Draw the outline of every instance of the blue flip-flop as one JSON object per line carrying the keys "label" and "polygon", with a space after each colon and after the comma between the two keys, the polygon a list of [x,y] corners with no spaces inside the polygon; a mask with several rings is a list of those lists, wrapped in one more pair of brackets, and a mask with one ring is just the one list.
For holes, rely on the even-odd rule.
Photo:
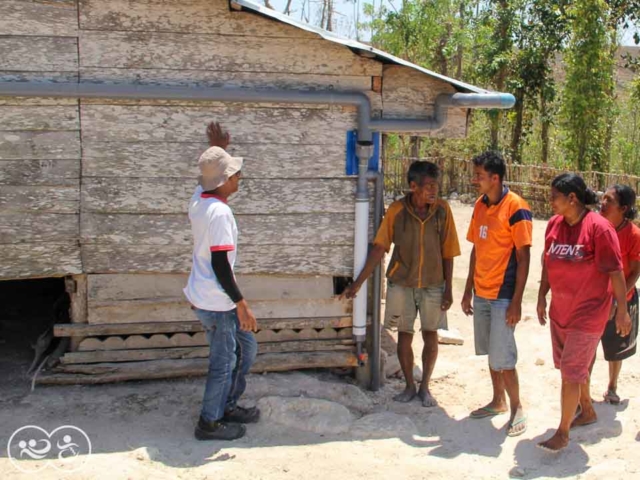
{"label": "blue flip-flop", "polygon": [[[525,415],[514,422],[510,422],[507,427],[507,435],[510,437],[515,437],[521,435],[526,432],[527,428],[527,423],[526,425],[527,418]],[[516,426],[521,424],[524,423],[525,425],[524,429],[520,431],[516,432],[512,432],[511,430]]]}

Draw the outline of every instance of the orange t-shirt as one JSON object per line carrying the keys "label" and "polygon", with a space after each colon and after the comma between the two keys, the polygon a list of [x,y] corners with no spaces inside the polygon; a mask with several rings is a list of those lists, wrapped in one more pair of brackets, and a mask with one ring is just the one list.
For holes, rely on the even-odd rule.
{"label": "orange t-shirt", "polygon": [[532,214],[526,201],[505,186],[501,200],[497,204],[489,206],[487,197],[483,196],[476,201],[473,214],[467,235],[467,240],[473,243],[475,248],[474,288],[477,296],[488,299],[512,299],[515,288],[517,266],[516,249],[532,245]]}
{"label": "orange t-shirt", "polygon": [[[628,222],[627,225],[617,232],[622,254],[623,268],[625,279],[629,276],[631,269],[631,261],[640,261],[640,228],[631,222]],[[627,300],[630,300],[633,296],[633,288],[627,293]]]}

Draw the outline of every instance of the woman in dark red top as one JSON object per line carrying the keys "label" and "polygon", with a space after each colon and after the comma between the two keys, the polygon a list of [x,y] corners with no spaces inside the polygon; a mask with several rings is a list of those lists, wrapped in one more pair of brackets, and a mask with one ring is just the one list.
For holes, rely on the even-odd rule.
{"label": "woman in dark red top", "polygon": [[603,395],[605,401],[612,404],[620,404],[620,399],[617,393],[617,382],[623,361],[636,353],[638,329],[638,294],[635,285],[640,275],[640,229],[632,222],[636,216],[636,192],[628,186],[622,185],[614,185],[607,190],[602,198],[601,213],[615,228],[620,243],[627,294],[627,309],[632,321],[632,329],[628,336],[622,338],[618,335],[613,321],[608,322],[602,338],[602,344],[605,358],[609,365],[609,383],[607,391]]}
{"label": "woman in dark red top", "polygon": [[609,316],[613,295],[622,309],[618,310],[615,321],[619,334],[629,334],[630,322],[626,310],[626,292],[620,248],[616,233],[611,223],[585,206],[595,204],[597,200],[594,192],[588,189],[582,178],[574,174],[565,173],[555,178],[551,186],[551,206],[556,215],[550,219],[546,231],[543,269],[537,308],[538,317],[541,324],[546,325],[546,295],[551,289],[552,297],[549,313],[555,367],[560,369],[562,378],[562,411],[560,424],[555,434],[549,439],[538,445],[545,450],[556,452],[567,446],[569,441],[569,431],[580,403],[583,424],[595,422],[595,412],[588,394],[589,370]]}

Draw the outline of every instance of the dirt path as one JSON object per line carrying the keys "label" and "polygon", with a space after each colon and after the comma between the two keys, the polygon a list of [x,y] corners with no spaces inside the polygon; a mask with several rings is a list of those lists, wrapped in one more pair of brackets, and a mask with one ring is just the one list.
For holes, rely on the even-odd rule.
{"label": "dirt path", "polygon": [[[520,354],[519,367],[523,401],[529,418],[529,430],[519,438],[507,438],[504,433],[507,416],[481,420],[468,419],[469,411],[487,402],[491,391],[486,358],[474,356],[471,320],[462,315],[459,304],[468,265],[469,245],[463,240],[471,213],[470,207],[458,204],[453,206],[464,255],[455,265],[455,304],[449,316],[449,325],[459,330],[465,338],[464,346],[442,346],[435,370],[433,392],[441,405],[433,409],[422,408],[418,402],[402,405],[389,400],[401,387],[400,380],[390,380],[379,393],[362,392],[347,381],[326,373],[261,374],[250,378],[246,401],[266,406],[265,419],[258,425],[249,427],[248,437],[232,444],[196,442],[193,438],[193,426],[198,414],[204,383],[203,378],[103,386],[37,388],[31,395],[24,386],[0,389],[0,477],[4,479],[35,478],[16,470],[7,457],[6,444],[13,430],[32,423],[48,430],[70,423],[83,429],[92,440],[93,452],[79,473],[63,474],[50,467],[37,474],[40,479],[68,478],[81,479],[257,479],[402,478],[406,479],[509,478],[640,478],[640,411],[636,400],[640,395],[640,356],[625,362],[620,381],[621,405],[616,407],[598,402],[595,407],[600,419],[597,424],[575,431],[570,448],[555,457],[535,449],[535,442],[550,434],[559,420],[559,373],[553,369],[548,328],[540,327],[534,315],[545,221],[535,221],[533,259],[523,310],[525,319],[516,330]],[[594,398],[598,401],[606,383],[607,369],[600,352],[594,375]],[[419,356],[420,342],[416,340],[416,352]]]}

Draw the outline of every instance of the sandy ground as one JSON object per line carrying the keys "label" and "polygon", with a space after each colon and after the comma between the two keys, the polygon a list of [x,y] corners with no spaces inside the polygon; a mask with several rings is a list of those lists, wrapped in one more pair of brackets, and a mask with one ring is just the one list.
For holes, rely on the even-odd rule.
{"label": "sandy ground", "polygon": [[[347,478],[444,478],[572,478],[595,479],[640,478],[640,414],[636,400],[640,395],[640,356],[625,362],[618,389],[624,402],[616,407],[600,402],[601,392],[606,388],[607,366],[600,353],[595,367],[593,392],[599,423],[574,431],[570,447],[556,456],[539,451],[534,445],[553,431],[559,420],[559,373],[553,369],[548,328],[540,326],[535,318],[535,302],[540,271],[539,261],[546,222],[535,221],[533,260],[523,310],[524,319],[517,329],[521,393],[529,421],[528,431],[517,439],[505,436],[506,416],[477,420],[468,418],[469,411],[488,402],[491,390],[486,358],[474,356],[472,322],[461,313],[459,304],[468,266],[469,245],[462,240],[463,255],[455,266],[455,301],[448,322],[465,336],[464,346],[441,346],[432,389],[441,406],[425,409],[417,402],[399,405],[389,398],[403,387],[399,379],[390,379],[379,393],[359,391],[349,380],[324,372],[257,375],[250,378],[245,402],[253,405],[265,396],[300,397],[293,402],[316,402],[313,397],[342,403],[348,410],[334,403],[321,405],[340,407],[339,414],[349,416],[354,424],[336,422],[335,412],[318,424],[318,417],[304,407],[292,421],[267,412],[261,424],[249,426],[245,439],[231,443],[197,442],[192,436],[204,386],[202,378],[102,386],[40,387],[30,394],[25,384],[0,388],[0,477],[4,479],[35,478],[16,469],[7,456],[6,444],[14,429],[33,423],[49,431],[67,423],[82,428],[92,440],[93,454],[85,458],[84,468],[78,473],[61,473],[50,466],[36,475],[40,478],[109,479],[181,478],[198,479]],[[455,204],[454,209],[460,238],[464,238],[472,208]],[[364,419],[385,419],[386,429],[364,428],[357,421],[365,415],[385,413]],[[420,340],[416,338],[416,355],[420,354]]]}

